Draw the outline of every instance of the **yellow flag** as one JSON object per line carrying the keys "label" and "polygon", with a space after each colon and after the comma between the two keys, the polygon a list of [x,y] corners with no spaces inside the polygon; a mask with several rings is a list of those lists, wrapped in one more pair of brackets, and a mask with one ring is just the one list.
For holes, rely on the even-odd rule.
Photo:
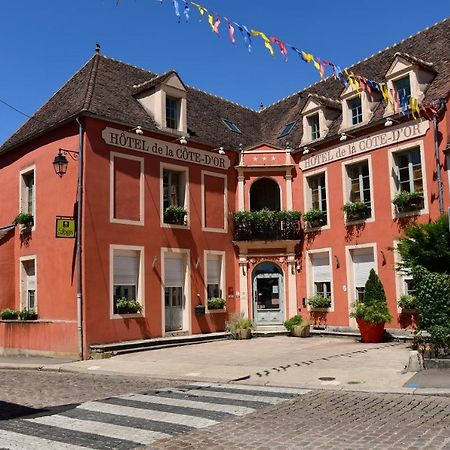
{"label": "yellow flag", "polygon": [[350,85],[353,92],[356,91],[358,92],[359,96],[361,96],[361,93],[359,81],[358,81],[353,72],[349,71],[346,69],[344,69],[344,71],[346,75]]}
{"label": "yellow flag", "polygon": [[263,32],[257,31],[253,29],[252,28],[251,32],[253,36],[259,36],[264,40],[264,44],[265,46],[269,51],[272,57],[273,55],[274,57],[274,51],[269,39]]}
{"label": "yellow flag", "polygon": [[206,12],[208,11],[200,5],[196,3],[192,2],[193,5],[197,7],[198,10],[201,15],[205,15],[203,14]]}
{"label": "yellow flag", "polygon": [[389,91],[387,85],[384,83],[379,83],[379,85],[383,98],[388,106],[391,105],[392,107],[393,110],[394,108],[394,103],[389,93]]}
{"label": "yellow flag", "polygon": [[303,51],[301,51],[302,56],[306,63],[307,61],[308,63],[312,60],[314,60],[313,55],[311,53],[307,53]]}
{"label": "yellow flag", "polygon": [[[412,115],[415,120],[419,120],[421,118],[420,114],[420,110],[419,106],[418,101],[416,98],[410,97],[409,100],[409,104],[412,114]],[[416,116],[417,113],[417,118]]]}
{"label": "yellow flag", "polygon": [[208,23],[209,23],[211,27],[213,32],[215,32],[214,26],[213,17],[212,15],[208,14]]}

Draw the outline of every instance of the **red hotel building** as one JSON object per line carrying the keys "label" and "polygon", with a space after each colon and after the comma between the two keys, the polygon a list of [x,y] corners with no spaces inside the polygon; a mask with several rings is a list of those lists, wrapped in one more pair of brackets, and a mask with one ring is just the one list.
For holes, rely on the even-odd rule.
{"label": "red hotel building", "polygon": [[[362,292],[370,269],[374,267],[383,282],[394,319],[389,328],[404,327],[397,304],[398,297],[412,288],[407,276],[395,271],[396,255],[392,249],[405,224],[435,220],[450,204],[449,179],[449,115],[446,108],[449,96],[450,66],[448,58],[450,43],[449,20],[445,20],[351,67],[352,72],[387,84],[399,97],[412,96],[422,102],[435,101],[435,115],[417,120],[397,112],[378,98],[345,87],[335,78],[325,79],[258,112],[185,85],[176,71],[160,75],[96,54],[0,148],[0,310],[34,308],[38,313],[37,321],[0,321],[0,347],[5,352],[89,356],[90,345],[223,330],[230,314],[238,311],[253,319],[257,326],[280,325],[293,314],[311,315],[305,299],[318,292],[330,298],[330,307],[318,312],[325,326],[336,330],[356,327],[349,315],[350,305]],[[266,209],[274,211],[319,210],[321,220],[299,221],[292,217],[279,222],[251,225],[243,213],[233,221],[232,213]],[[55,219],[60,216],[72,236],[70,217],[79,215],[77,239],[55,237]],[[422,199],[401,212],[391,200],[401,191],[421,193]],[[116,300],[121,297],[138,300],[142,310],[131,314],[118,310]],[[362,201],[367,206],[364,217],[343,213],[344,203]],[[20,211],[32,214],[34,221],[31,229],[12,223]],[[68,161],[66,174],[56,175],[53,163],[58,153]],[[207,308],[208,297],[226,298],[226,307],[220,311]],[[198,305],[206,306],[204,314],[195,314]]]}

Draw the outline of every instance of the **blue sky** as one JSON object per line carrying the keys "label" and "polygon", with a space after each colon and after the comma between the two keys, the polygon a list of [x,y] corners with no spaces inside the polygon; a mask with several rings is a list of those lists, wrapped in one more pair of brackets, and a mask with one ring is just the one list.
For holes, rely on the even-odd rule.
{"label": "blue sky", "polygon": [[[158,73],[176,69],[185,83],[256,109],[261,102],[267,105],[320,80],[318,73],[310,64],[305,64],[291,51],[287,64],[277,50],[275,59],[271,57],[258,37],[253,39],[253,52],[249,54],[237,30],[235,47],[231,43],[223,23],[219,28],[221,36],[213,35],[206,19],[200,22],[196,9],[191,6],[190,21],[178,23],[171,0],[121,0],[118,7],[113,0],[3,0],[1,4],[0,53],[3,63],[0,72],[0,99],[31,115],[90,58],[98,41],[103,54]],[[248,27],[257,29],[341,66],[345,67],[445,18],[448,12],[448,0],[373,2],[362,0],[358,2],[282,0],[199,0],[201,5]],[[0,142],[4,141],[27,119],[0,102]]]}

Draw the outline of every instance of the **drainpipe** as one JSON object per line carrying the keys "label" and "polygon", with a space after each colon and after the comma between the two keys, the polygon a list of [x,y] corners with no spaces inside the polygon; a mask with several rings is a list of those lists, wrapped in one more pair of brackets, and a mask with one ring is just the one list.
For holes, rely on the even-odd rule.
{"label": "drainpipe", "polygon": [[439,153],[438,130],[438,115],[444,110],[445,106],[445,102],[441,98],[439,108],[433,115],[434,136],[435,152],[436,170],[436,174],[438,190],[439,206],[440,216],[444,215],[443,192],[443,188],[441,175]]}
{"label": "drainpipe", "polygon": [[77,220],[76,243],[76,260],[77,282],[77,329],[78,347],[80,358],[83,359],[84,348],[83,343],[83,316],[82,309],[83,305],[82,298],[82,221],[83,185],[83,165],[84,129],[79,117],[75,118],[79,126],[79,159],[78,163],[77,208]]}

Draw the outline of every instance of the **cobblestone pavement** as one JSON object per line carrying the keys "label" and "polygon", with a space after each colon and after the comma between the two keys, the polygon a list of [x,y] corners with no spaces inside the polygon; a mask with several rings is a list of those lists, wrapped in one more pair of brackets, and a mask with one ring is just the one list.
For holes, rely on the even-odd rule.
{"label": "cobblestone pavement", "polygon": [[147,449],[158,450],[196,450],[205,449],[224,450],[243,449],[248,450],[325,449],[330,450],[357,449],[450,449],[450,398],[444,398],[404,395],[389,395],[328,391],[313,391],[294,400],[259,411],[242,418],[155,442]]}

